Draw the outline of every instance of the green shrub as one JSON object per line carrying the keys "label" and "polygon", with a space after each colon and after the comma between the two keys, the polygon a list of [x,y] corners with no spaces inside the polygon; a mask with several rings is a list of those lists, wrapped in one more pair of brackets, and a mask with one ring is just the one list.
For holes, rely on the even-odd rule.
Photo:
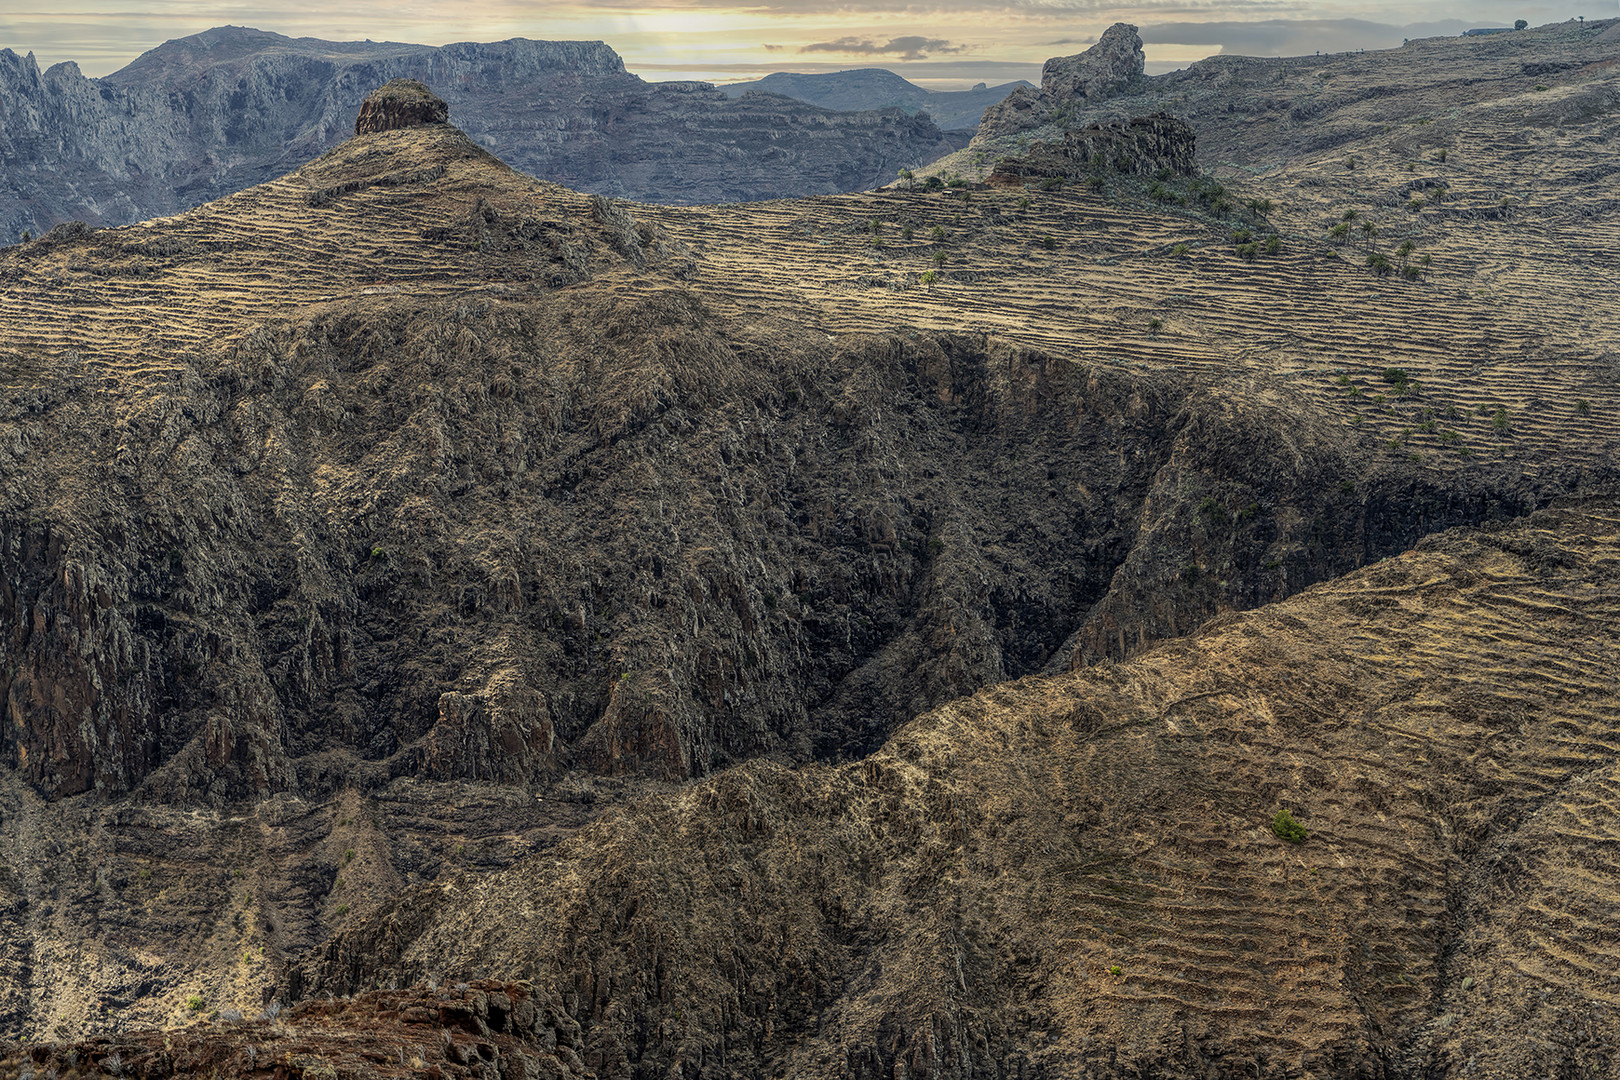
{"label": "green shrub", "polygon": [[1265,244],[1265,251],[1271,255],[1277,255],[1280,251],[1282,246],[1279,235],[1273,234],[1267,237]]}
{"label": "green shrub", "polygon": [[1279,809],[1274,816],[1271,823],[1272,830],[1277,837],[1289,843],[1300,844],[1306,841],[1309,835],[1306,829],[1298,823],[1286,809]]}
{"label": "green shrub", "polygon": [[1048,234],[1040,236],[1040,244],[1044,249],[1051,250],[1055,249],[1057,245],[1055,238]]}
{"label": "green shrub", "polygon": [[1149,319],[1148,326],[1149,331],[1155,333],[1162,328],[1162,320],[1156,317],[1154,317]]}
{"label": "green shrub", "polygon": [[1234,231],[1232,235],[1232,239],[1234,243],[1239,245],[1247,243],[1253,238],[1253,231],[1247,228],[1241,228]]}
{"label": "green shrub", "polygon": [[1574,410],[1577,415],[1584,416],[1590,415],[1591,411],[1591,406],[1589,401],[1585,399],[1578,399],[1575,404]]}
{"label": "green shrub", "polygon": [[941,226],[936,224],[930,231],[930,237],[933,241],[938,242],[944,241],[947,235],[945,229]]}
{"label": "green shrub", "polygon": [[199,995],[190,995],[186,1001],[186,1006],[189,1011],[194,1012],[201,1012],[205,1006],[205,1000]]}
{"label": "green shrub", "polygon": [[1060,189],[1064,183],[1062,177],[1048,177],[1041,180],[1038,185],[1039,190],[1044,191],[1054,191]]}
{"label": "green shrub", "polygon": [[1186,256],[1190,251],[1190,245],[1184,242],[1172,246],[1171,253],[1174,256]]}
{"label": "green shrub", "polygon": [[1259,246],[1253,242],[1239,245],[1236,250],[1237,254],[1243,259],[1251,261],[1255,259],[1259,251]]}
{"label": "green shrub", "polygon": [[1494,430],[1499,433],[1505,433],[1509,431],[1510,427],[1509,416],[1507,410],[1503,407],[1498,407],[1492,417],[1492,425]]}

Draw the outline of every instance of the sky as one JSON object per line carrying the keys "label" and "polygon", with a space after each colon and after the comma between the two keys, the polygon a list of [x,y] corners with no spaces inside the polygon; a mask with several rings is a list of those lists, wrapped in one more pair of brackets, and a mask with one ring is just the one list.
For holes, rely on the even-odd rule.
{"label": "sky", "polygon": [[338,41],[371,39],[428,44],[509,39],[604,40],[622,56],[630,70],[648,80],[699,79],[722,83],[756,78],[773,71],[819,72],[881,66],[934,89],[959,89],[980,81],[996,84],[1023,77],[1038,82],[1043,59],[1084,51],[1112,22],[1125,21],[1140,26],[1151,73],[1165,72],[1212,54],[1289,55],[1399,46],[1404,38],[1456,34],[1469,27],[1510,25],[1520,17],[1535,25],[1574,18],[1602,19],[1620,16],[1620,0],[1416,0],[1364,3],[1288,0],[1147,0],[1125,5],[1093,0],[879,0],[854,6],[833,0],[403,0],[0,0],[0,47],[34,54],[42,67],[72,59],[89,76],[107,75],[163,41],[227,24]]}

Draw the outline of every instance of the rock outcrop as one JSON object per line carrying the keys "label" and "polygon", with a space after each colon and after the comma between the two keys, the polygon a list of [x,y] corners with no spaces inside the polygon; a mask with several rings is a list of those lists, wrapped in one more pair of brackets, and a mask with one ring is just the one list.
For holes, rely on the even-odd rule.
{"label": "rock outcrop", "polygon": [[94,225],[115,225],[167,215],[284,174],[349,137],[364,95],[391,79],[417,79],[442,95],[468,135],[519,170],[591,193],[673,203],[724,202],[859,190],[891,181],[900,167],[920,165],[962,145],[963,136],[945,136],[929,118],[893,109],[843,114],[770,94],[735,102],[706,82],[648,83],[626,72],[618,54],[600,42],[510,41],[428,46],[293,39],[245,28],[225,27],[166,43],[104,79],[86,79],[71,62],[41,72],[33,59],[0,49],[0,241],[11,243],[25,230],[37,237],[58,222],[80,218]]}
{"label": "rock outcrop", "polygon": [[357,135],[447,122],[448,106],[425,85],[413,79],[394,79],[366,96],[362,103],[356,120],[354,133]]}
{"label": "rock outcrop", "polygon": [[1191,126],[1162,113],[1127,121],[1092,125],[1065,133],[1060,142],[1038,142],[1020,157],[1009,156],[996,164],[987,181],[993,186],[1013,187],[1048,179],[1079,181],[1096,174],[1111,173],[1148,177],[1167,173],[1182,177],[1197,175],[1196,137]]}
{"label": "rock outcrop", "polygon": [[1037,89],[1025,87],[1016,89],[1002,101],[986,110],[976,135],[990,137],[1023,131],[1048,122],[1058,112],[1072,109],[1079,103],[1102,101],[1131,89],[1141,80],[1145,69],[1145,56],[1137,27],[1117,22],[1107,30],[1091,48],[1078,55],[1051,58],[1043,65],[1041,86]]}

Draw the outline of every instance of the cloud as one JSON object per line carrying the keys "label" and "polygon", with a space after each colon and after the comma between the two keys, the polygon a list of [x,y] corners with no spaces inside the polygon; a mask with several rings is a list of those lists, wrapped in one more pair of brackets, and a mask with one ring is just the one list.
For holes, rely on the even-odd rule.
{"label": "cloud", "polygon": [[948,40],[927,38],[920,36],[907,36],[894,38],[882,45],[851,36],[846,36],[833,41],[809,44],[799,49],[800,53],[826,52],[850,55],[892,55],[904,60],[922,60],[935,53],[949,54],[963,52],[964,46],[954,45]]}
{"label": "cloud", "polygon": [[1095,44],[1098,39],[1094,36],[1081,38],[1063,38],[1042,43],[1043,46],[1090,45]]}
{"label": "cloud", "polygon": [[785,46],[778,44],[763,43],[762,46],[767,52],[773,53],[781,51]]}

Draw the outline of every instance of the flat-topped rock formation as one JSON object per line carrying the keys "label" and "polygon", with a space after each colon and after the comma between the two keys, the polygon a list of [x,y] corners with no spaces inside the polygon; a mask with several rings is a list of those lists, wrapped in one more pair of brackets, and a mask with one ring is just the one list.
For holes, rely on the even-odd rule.
{"label": "flat-topped rock formation", "polygon": [[420,81],[408,79],[394,79],[366,96],[361,105],[355,124],[355,135],[444,123],[448,120],[448,105]]}

